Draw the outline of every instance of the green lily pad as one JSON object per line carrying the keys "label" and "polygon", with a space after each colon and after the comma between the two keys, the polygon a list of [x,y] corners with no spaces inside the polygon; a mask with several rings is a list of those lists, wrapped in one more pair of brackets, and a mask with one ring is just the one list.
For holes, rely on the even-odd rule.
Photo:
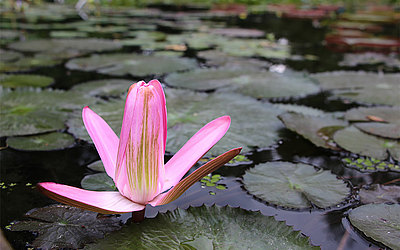
{"label": "green lily pad", "polygon": [[0,74],[0,85],[10,88],[27,87],[46,87],[54,83],[54,79],[50,77],[38,75],[22,74],[18,74],[8,75]]}
{"label": "green lily pad", "polygon": [[117,76],[131,75],[136,76],[145,76],[158,74],[162,74],[191,69],[195,68],[197,66],[196,61],[192,59],[167,56],[160,56],[132,54],[107,54],[105,55],[92,55],[91,57],[74,59],[70,60],[66,65],[67,68],[76,70],[87,71],[95,71],[99,73]]}
{"label": "green lily pad", "polygon": [[344,54],[343,60],[338,64],[341,66],[354,67],[372,65],[370,66],[380,65],[382,64],[387,67],[392,68],[399,69],[400,67],[400,59],[394,54],[387,55],[379,53],[369,52],[365,52],[367,53],[352,53]]}
{"label": "green lily pad", "polygon": [[[9,30],[1,29],[0,36],[0,44],[7,44],[18,39],[21,35],[22,34],[18,31],[13,30]],[[5,22],[4,23],[5,25]]]}
{"label": "green lily pad", "polygon": [[4,62],[0,61],[0,72],[22,72],[31,71],[37,68],[54,66],[61,63],[62,60],[59,58],[55,58],[51,56],[41,55],[42,54],[38,54],[32,57],[22,57],[15,61],[9,62]]}
{"label": "green lily pad", "polygon": [[377,104],[394,105],[399,105],[400,101],[400,97],[398,94],[400,90],[400,84],[398,80],[400,76],[400,74],[382,74],[359,72],[332,72],[328,73],[323,73],[315,74],[312,76],[320,82],[322,89],[327,90],[332,90],[334,95],[340,98],[356,102]]}
{"label": "green lily pad", "polygon": [[349,158],[343,158],[342,161],[345,165],[347,167],[353,168],[358,170],[362,172],[368,172],[387,171],[391,171],[400,172],[400,166],[390,162],[384,161],[369,157],[358,157],[356,158],[353,157]]}
{"label": "green lily pad", "polygon": [[112,25],[103,26],[97,25],[93,25],[89,26],[79,26],[77,29],[78,31],[91,33],[106,34],[110,34],[121,33],[125,32],[129,30],[129,28],[128,26],[124,26],[118,25],[120,26]]}
{"label": "green lily pad", "polygon": [[105,169],[103,164],[101,160],[97,160],[99,161],[96,161],[92,163],[87,166],[88,168],[94,171],[101,172],[105,172]]}
{"label": "green lily pad", "polygon": [[219,28],[215,29],[211,29],[210,32],[210,33],[218,35],[221,35],[229,37],[244,38],[261,38],[266,36],[265,32],[260,30],[253,29],[233,28]]}
{"label": "green lily pad", "polygon": [[[254,147],[267,147],[276,142],[279,137],[277,131],[283,127],[276,116],[282,111],[267,103],[262,103],[257,101],[252,98],[232,93],[215,93],[211,94],[201,93],[196,93],[191,91],[179,89],[165,89],[166,94],[168,114],[168,128],[167,151],[172,152],[177,152],[191,136],[199,130],[205,124],[218,117],[225,115],[229,115],[232,120],[230,128],[226,135],[210,150],[209,155],[218,155],[235,147],[243,147],[243,152],[248,151]],[[262,121],[259,117],[263,117]]]}
{"label": "green lily pad", "polygon": [[261,57],[269,59],[286,59],[290,57],[290,46],[284,43],[280,44],[264,39],[258,39],[254,40],[248,39],[232,39],[228,42],[220,45],[218,49],[232,56],[251,57]]}
{"label": "green lily pad", "polygon": [[400,143],[395,140],[385,139],[366,134],[362,132],[358,129],[352,126],[345,129],[340,130],[335,133],[333,138],[336,143],[341,147],[353,153],[361,155],[366,156],[372,157],[380,160],[384,160],[388,158],[388,151],[395,160],[400,160]]}
{"label": "green lily pad", "polygon": [[86,32],[78,31],[51,31],[50,33],[50,37],[55,38],[84,38],[88,37],[88,34]]}
{"label": "green lily pad", "polygon": [[187,210],[177,209],[171,212],[160,214],[154,219],[146,219],[140,225],[136,224],[132,224],[126,227],[122,230],[109,235],[104,239],[100,240],[95,244],[87,245],[87,249],[109,248],[116,249],[127,249],[131,248],[146,249],[154,248],[177,249],[241,249],[245,248],[256,249],[282,248],[287,249],[313,249],[306,238],[288,226],[283,222],[276,221],[273,217],[264,216],[260,213],[247,211],[236,208],[224,207],[207,207],[203,206],[197,208],[191,207]]}
{"label": "green lily pad", "polygon": [[360,200],[363,204],[376,203],[384,203],[388,202],[393,203],[400,203],[400,187],[398,186],[390,186],[377,184],[373,184],[368,189],[364,188],[360,189],[359,196],[360,196]]}
{"label": "green lily pad", "polygon": [[96,173],[98,174],[86,175],[81,181],[81,185],[83,189],[97,191],[116,191],[117,189],[114,182],[111,177],[110,177],[105,173]]}
{"label": "green lily pad", "polygon": [[295,113],[287,113],[279,115],[279,117],[286,127],[291,130],[301,135],[310,141],[317,146],[330,149],[338,150],[337,146],[333,143],[331,134],[324,133],[328,128],[332,131],[338,130],[343,128],[348,125],[346,122],[335,118],[329,115],[317,116],[307,115]]}
{"label": "green lily pad", "polygon": [[4,63],[11,62],[15,61],[23,57],[23,55],[21,53],[13,51],[0,49],[0,62]]}
{"label": "green lily pad", "polygon": [[62,58],[69,58],[93,52],[101,52],[105,51],[118,50],[123,46],[119,42],[111,40],[96,39],[92,38],[88,39],[42,39],[22,41],[13,43],[9,45],[9,48],[24,52],[44,52],[54,54],[63,54]]}
{"label": "green lily pad", "polygon": [[354,226],[368,237],[369,237],[376,241],[380,242],[393,249],[397,249],[400,245],[400,205],[398,204],[389,205],[385,204],[367,204],[354,209],[349,213],[349,219],[353,226]]}
{"label": "green lily pad", "polygon": [[104,80],[99,80],[91,81],[83,83],[76,85],[71,88],[71,91],[76,91],[91,96],[95,96],[108,97],[110,96],[115,97],[120,97],[123,93],[127,92],[129,88],[134,82],[130,80],[120,79],[106,79]]}
{"label": "green lily pad", "polygon": [[11,225],[11,231],[24,231],[37,232],[39,236],[32,242],[32,246],[36,248],[47,249],[71,248],[75,249],[82,248],[85,244],[93,242],[99,238],[103,238],[107,233],[121,229],[120,220],[115,216],[100,216],[99,218],[97,213],[77,208],[64,205],[53,205],[50,206],[31,210],[25,215],[32,220],[19,221]]}
{"label": "green lily pad", "polygon": [[182,44],[187,45],[190,49],[197,50],[204,50],[209,49],[223,43],[228,41],[225,38],[207,33],[183,33],[185,34],[175,35],[169,35],[167,38],[167,42],[174,44]]}
{"label": "green lily pad", "polygon": [[300,163],[295,164],[287,162],[268,162],[270,163],[260,164],[253,168],[247,170],[243,178],[243,182],[249,193],[269,203],[284,207],[301,209],[310,208],[314,205],[320,208],[324,208],[333,206],[343,202],[350,195],[350,191],[346,184],[329,171],[323,170],[315,170],[313,166]]}
{"label": "green lily pad", "polygon": [[289,112],[301,114],[308,116],[322,116],[327,115],[326,113],[321,110],[313,108],[306,106],[291,104],[287,104],[277,103],[273,105],[282,110]]}
{"label": "green lily pad", "polygon": [[357,128],[367,133],[387,138],[400,139],[400,107],[382,107],[358,108],[352,109],[346,112],[345,117],[347,120],[354,121],[369,121],[367,122],[358,122],[354,124]]}
{"label": "green lily pad", "polygon": [[52,133],[19,137],[11,137],[7,138],[7,145],[12,148],[20,150],[29,151],[43,151],[58,150],[70,147],[74,145],[75,141],[74,137],[70,135],[65,133],[54,132]]}
{"label": "green lily pad", "polygon": [[222,67],[226,69],[230,69],[232,70],[236,69],[241,70],[245,70],[249,69],[252,70],[256,70],[265,69],[272,65],[270,63],[262,60],[251,58],[243,58],[234,56],[230,56],[223,52],[216,50],[208,50],[206,51],[201,51],[197,53],[198,57],[206,60],[206,65],[214,67]]}
{"label": "green lily pad", "polygon": [[1,120],[0,118],[0,136],[5,136],[26,135],[54,131],[66,128],[64,123],[72,110],[81,109],[83,106],[92,104],[97,101],[96,99],[82,96],[82,95],[72,92],[49,90],[41,90],[37,89],[33,91],[22,89],[11,92],[6,90],[0,91]]}

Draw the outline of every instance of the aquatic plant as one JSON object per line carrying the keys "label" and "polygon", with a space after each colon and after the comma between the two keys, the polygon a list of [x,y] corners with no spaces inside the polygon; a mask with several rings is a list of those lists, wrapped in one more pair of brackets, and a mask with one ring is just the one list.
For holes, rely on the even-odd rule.
{"label": "aquatic plant", "polygon": [[167,204],[177,198],[192,185],[206,175],[228,162],[240,152],[241,148],[235,148],[219,156],[205,164],[181,181],[181,179],[186,173],[208,150],[223,137],[230,125],[230,116],[219,117],[203,127],[164,165],[164,157],[167,134],[167,118],[165,96],[160,83],[156,79],[146,83],[141,81],[131,86],[127,95],[120,139],[105,121],[88,107],[83,108],[82,116],[85,126],[95,145],[108,175],[112,178],[119,192],[105,191],[91,191],[51,182],[38,183],[39,190],[49,197],[57,201],[85,209],[106,214],[144,211],[146,205],[150,204],[154,206]]}

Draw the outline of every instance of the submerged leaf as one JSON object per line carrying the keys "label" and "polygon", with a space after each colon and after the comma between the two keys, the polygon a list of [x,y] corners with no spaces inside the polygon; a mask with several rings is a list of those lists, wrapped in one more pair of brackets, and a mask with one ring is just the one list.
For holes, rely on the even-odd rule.
{"label": "submerged leaf", "polygon": [[138,249],[152,249],[156,248],[167,249],[241,249],[245,248],[254,249],[284,248],[285,249],[313,249],[306,238],[288,226],[283,222],[276,221],[273,217],[264,216],[260,213],[247,211],[236,208],[224,207],[191,207],[187,210],[179,209],[163,214],[159,214],[155,219],[147,219],[140,224],[132,224],[120,231],[110,234],[104,239],[100,240],[95,244],[88,245],[85,249],[129,249],[133,248]]}
{"label": "submerged leaf", "polygon": [[255,196],[272,204],[292,208],[309,208],[313,205],[322,208],[330,207],[338,204],[344,201],[350,194],[350,190],[343,181],[336,178],[330,171],[322,170],[315,170],[313,166],[300,163],[295,164],[287,162],[268,162],[270,163],[260,164],[253,168],[247,170],[243,177],[243,181],[247,190]]}

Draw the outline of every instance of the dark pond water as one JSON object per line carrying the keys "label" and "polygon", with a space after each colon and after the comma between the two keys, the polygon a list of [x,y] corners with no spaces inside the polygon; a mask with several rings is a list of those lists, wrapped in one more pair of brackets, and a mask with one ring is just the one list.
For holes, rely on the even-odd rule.
{"label": "dark pond water", "polygon": [[[272,147],[256,149],[246,154],[252,164],[239,164],[223,167],[216,172],[223,176],[222,183],[226,185],[227,190],[218,190],[212,187],[202,187],[198,182],[177,200],[167,205],[155,208],[148,206],[145,217],[154,217],[157,213],[172,210],[177,207],[184,208],[195,206],[216,204],[223,206],[227,205],[260,212],[265,215],[273,216],[309,236],[312,243],[325,249],[377,249],[383,246],[366,238],[352,227],[345,216],[348,209],[359,205],[357,192],[362,185],[371,184],[383,184],[400,178],[400,173],[388,172],[364,173],[344,166],[341,159],[346,154],[318,148],[299,135],[283,128],[280,132],[280,139]],[[2,148],[0,152],[1,162],[1,181],[6,187],[1,190],[1,227],[10,243],[17,249],[23,249],[36,237],[28,232],[13,232],[3,229],[13,221],[23,219],[23,215],[31,209],[55,203],[37,191],[34,187],[37,182],[51,181],[79,187],[83,176],[94,173],[85,166],[99,159],[94,146],[78,139],[74,147],[63,150],[40,152],[29,152],[6,148],[5,136],[1,142]],[[316,208],[305,210],[286,209],[268,204],[252,196],[244,189],[241,177],[246,170],[258,164],[272,161],[285,161],[306,163],[330,171],[346,182],[351,189],[352,194],[344,204],[324,210]],[[275,65],[282,64],[294,70],[312,73],[339,70],[349,70],[344,66],[338,66],[344,54],[329,49],[322,43],[329,29],[318,22],[307,19],[294,19],[278,18],[275,14],[265,13],[248,15],[246,19],[233,16],[221,18],[217,23],[227,26],[258,29],[274,35],[276,39],[285,38],[290,42],[292,55],[315,55],[319,60],[272,59],[268,61]],[[106,75],[73,70],[68,70],[64,65],[65,61],[56,67],[35,69],[30,73],[45,75],[55,78],[55,84],[51,87],[67,90],[79,83],[91,80],[112,78]],[[345,102],[331,98],[328,91],[299,98],[273,98],[270,102],[299,104],[327,111],[344,111],[360,105],[353,102]],[[351,70],[386,71],[399,71],[376,65],[365,65],[350,68]],[[31,37],[48,38],[50,30],[28,31],[24,34]],[[189,49],[184,55],[202,62],[205,61],[196,57],[197,52]],[[119,50],[123,52],[144,52],[139,49],[130,47]],[[176,30],[159,27],[157,31],[162,31],[168,34],[177,32]],[[390,26],[385,29],[386,34],[393,35],[395,27]],[[145,76],[143,80],[149,81],[155,76]],[[137,78],[124,76],[124,79],[138,80]],[[105,35],[93,33],[93,37]],[[163,82],[164,74],[158,79]],[[72,19],[67,22],[76,21],[79,19]],[[121,217],[126,220],[127,215]]]}

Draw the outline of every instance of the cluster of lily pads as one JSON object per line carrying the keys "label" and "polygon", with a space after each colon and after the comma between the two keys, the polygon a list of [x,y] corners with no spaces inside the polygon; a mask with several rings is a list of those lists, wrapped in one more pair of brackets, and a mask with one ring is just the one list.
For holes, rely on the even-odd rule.
{"label": "cluster of lily pads", "polygon": [[[0,136],[6,138],[7,147],[25,151],[39,151],[60,150],[73,146],[77,139],[91,143],[81,118],[82,107],[89,105],[95,112],[102,116],[118,135],[121,128],[125,96],[130,85],[140,79],[160,78],[165,87],[168,115],[168,134],[166,150],[173,155],[199,129],[207,122],[221,115],[229,115],[233,121],[229,132],[205,157],[211,158],[233,147],[242,147],[246,154],[258,149],[269,149],[277,145],[285,128],[293,131],[329,153],[341,152],[344,166],[354,168],[353,161],[365,167],[358,170],[399,172],[398,163],[400,159],[400,92],[399,74],[384,74],[360,72],[330,72],[311,75],[286,68],[285,61],[293,59],[290,43],[285,39],[276,39],[260,30],[225,27],[212,13],[164,14],[156,9],[105,9],[101,16],[82,21],[74,10],[65,6],[49,5],[50,10],[32,7],[24,13],[12,15],[3,9],[2,38],[0,57],[0,103],[1,107]],[[300,249],[311,247],[307,237],[271,217],[237,208],[204,206],[199,208],[179,209],[162,214],[139,225],[134,224],[127,226],[88,248],[104,246],[128,248],[133,246],[147,248],[155,244],[171,248],[222,247],[265,248],[269,246]],[[245,191],[265,203],[282,209],[301,210],[335,209],[350,201],[354,191],[349,183],[327,170],[307,164],[281,161],[258,164],[249,168],[253,163],[242,154],[228,164],[227,169],[243,164],[247,170],[241,178]],[[31,220],[16,222],[10,228],[15,231],[36,231],[39,235],[31,245],[40,248],[77,248],[101,238],[107,233],[121,228],[117,216],[96,218],[96,213],[88,212],[62,205],[55,205],[30,211],[27,215]],[[368,215],[385,208],[384,217],[398,224],[399,205],[370,204],[361,206],[349,212],[349,218],[353,225],[373,239],[391,247],[399,244],[399,238],[385,236],[381,231],[399,235],[398,228],[393,231],[381,221]],[[328,92],[329,98],[360,106],[344,112],[331,112],[294,104],[299,98]],[[88,165],[91,172],[82,179],[81,187],[88,190],[109,191],[117,189],[100,162]],[[57,80],[48,76],[31,73],[51,71],[52,67],[61,67],[67,78],[70,72],[86,72],[103,79],[71,85],[64,90],[58,89]],[[216,174],[202,179],[203,186],[229,192],[221,181],[223,176]],[[395,192],[392,198],[381,202],[399,203]],[[54,231],[62,233],[62,238],[54,238]],[[381,185],[382,193],[392,186]],[[375,222],[376,228],[365,225]],[[364,203],[375,203],[360,199]],[[210,188],[210,195],[216,191]]]}

